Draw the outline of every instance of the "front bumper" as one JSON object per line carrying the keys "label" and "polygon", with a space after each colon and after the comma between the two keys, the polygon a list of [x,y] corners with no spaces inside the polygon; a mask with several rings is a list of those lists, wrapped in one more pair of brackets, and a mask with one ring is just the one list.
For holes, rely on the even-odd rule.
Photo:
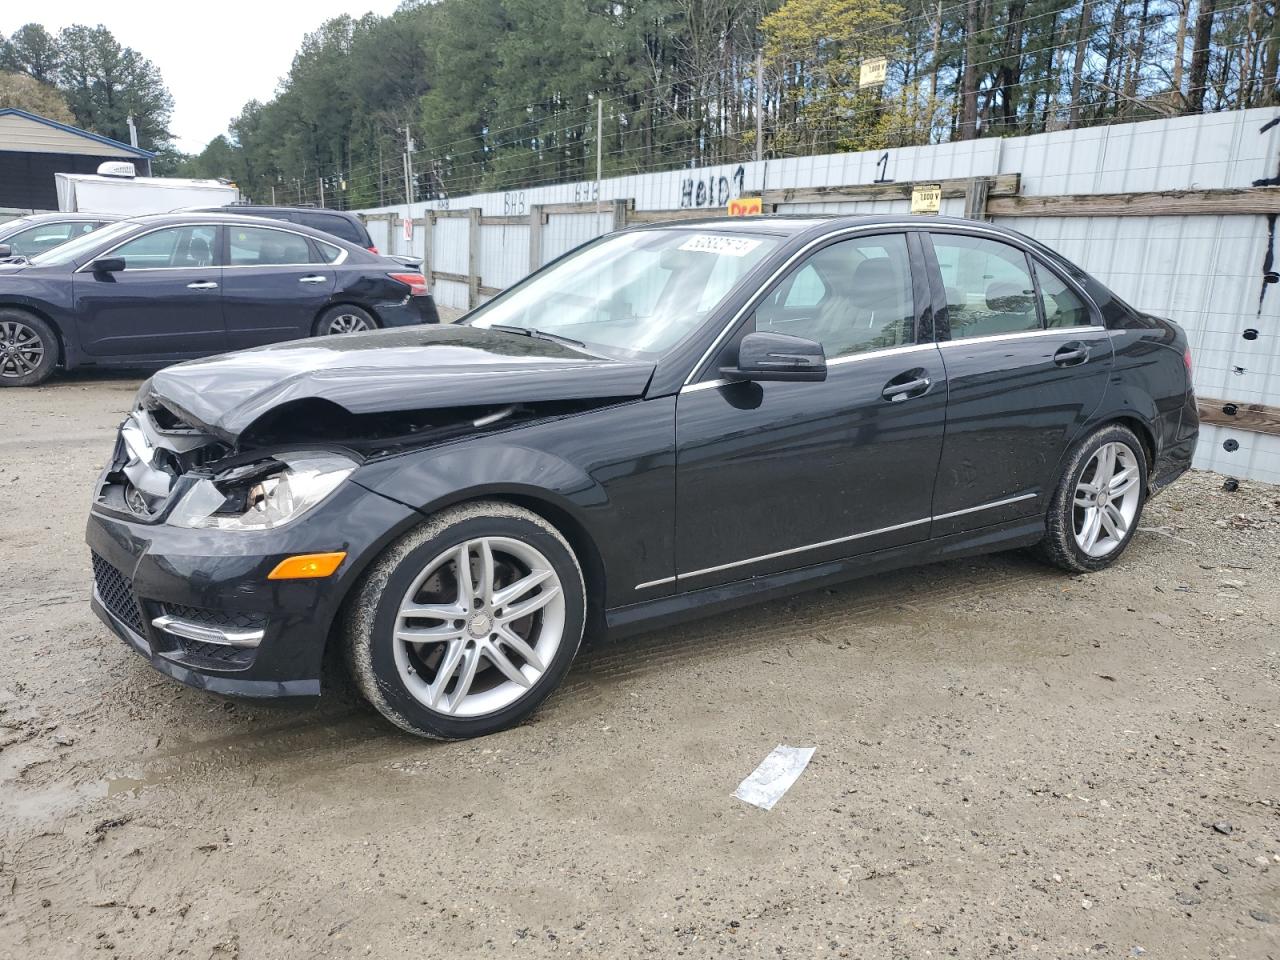
{"label": "front bumper", "polygon": [[[250,697],[304,697],[318,695],[325,644],[341,603],[369,560],[390,541],[421,518],[411,509],[347,480],[330,498],[304,517],[277,530],[250,533],[213,530],[195,530],[137,522],[95,506],[88,521],[86,539],[95,559],[92,609],[120,637],[161,672],[190,686],[223,694]],[[268,581],[267,574],[287,555],[346,550],[344,564],[330,578]],[[221,625],[227,633],[262,636],[255,646],[221,646],[175,635],[152,623],[163,616]]]}

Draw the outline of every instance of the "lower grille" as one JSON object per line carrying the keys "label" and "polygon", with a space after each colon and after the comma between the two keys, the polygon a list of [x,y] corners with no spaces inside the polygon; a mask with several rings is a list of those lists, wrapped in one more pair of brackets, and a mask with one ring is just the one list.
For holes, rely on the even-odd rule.
{"label": "lower grille", "polygon": [[138,635],[144,635],[143,621],[131,580],[115,567],[95,553],[91,557],[97,592],[105,608]]}
{"label": "lower grille", "polygon": [[[181,636],[166,634],[177,646],[168,656],[178,656],[185,661],[197,661],[205,665],[229,668],[242,668],[251,665],[256,657],[256,649],[209,643]],[[265,628],[268,618],[265,614],[216,610],[171,603],[161,604],[162,613],[190,622],[228,630],[259,630]]]}
{"label": "lower grille", "polygon": [[256,650],[252,648],[243,648],[207,643],[186,638],[175,637],[182,660],[195,661],[232,668],[251,665],[256,656]]}

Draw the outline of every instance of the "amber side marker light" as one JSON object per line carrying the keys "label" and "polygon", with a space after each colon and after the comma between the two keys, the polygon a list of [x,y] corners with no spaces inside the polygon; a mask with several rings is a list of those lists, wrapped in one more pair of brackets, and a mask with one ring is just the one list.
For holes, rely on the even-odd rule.
{"label": "amber side marker light", "polygon": [[346,552],[337,552],[299,555],[283,559],[268,575],[269,580],[311,579],[328,577],[335,572],[345,558]]}

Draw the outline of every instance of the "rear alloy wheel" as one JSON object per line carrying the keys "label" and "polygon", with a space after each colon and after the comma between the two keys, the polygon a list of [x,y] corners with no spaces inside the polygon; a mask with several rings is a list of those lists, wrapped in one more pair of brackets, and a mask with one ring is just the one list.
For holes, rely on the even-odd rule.
{"label": "rear alloy wheel", "polygon": [[449,739],[484,735],[510,726],[527,717],[560,682],[577,651],[583,633],[585,594],[580,568],[566,540],[539,516],[520,508],[497,502],[470,504],[446,511],[405,537],[374,565],[349,608],[347,623],[348,656],[352,674],[365,697],[392,722],[416,734]]}
{"label": "rear alloy wheel", "polygon": [[0,386],[9,387],[34,386],[46,381],[56,368],[58,353],[57,340],[51,328],[41,319],[24,311],[0,308]]}
{"label": "rear alloy wheel", "polygon": [[371,314],[359,307],[348,305],[339,305],[325,311],[316,322],[315,335],[322,336],[371,331],[378,328],[378,324]]}
{"label": "rear alloy wheel", "polygon": [[1132,538],[1141,515],[1147,484],[1147,461],[1142,445],[1131,430],[1118,424],[1102,428],[1076,448],[1057,488],[1047,516],[1046,535],[1039,548],[1046,560],[1073,572],[1100,570],[1114,561]]}

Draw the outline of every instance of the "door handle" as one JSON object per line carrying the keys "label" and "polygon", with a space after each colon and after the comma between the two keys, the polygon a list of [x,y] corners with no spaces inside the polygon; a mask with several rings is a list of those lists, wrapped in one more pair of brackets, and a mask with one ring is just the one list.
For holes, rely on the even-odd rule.
{"label": "door handle", "polygon": [[1059,348],[1054,354],[1053,361],[1056,365],[1063,366],[1077,365],[1086,362],[1089,356],[1089,349],[1087,345],[1076,343],[1068,343]]}
{"label": "door handle", "polygon": [[903,382],[891,381],[882,389],[882,397],[891,402],[901,402],[922,395],[927,392],[932,383],[928,378],[922,377]]}
{"label": "door handle", "polygon": [[327,278],[323,276],[313,275],[300,278],[298,282],[310,284],[325,282]]}
{"label": "door handle", "polygon": [[218,288],[218,283],[213,281],[198,281],[187,284],[188,289],[199,290],[209,290]]}

